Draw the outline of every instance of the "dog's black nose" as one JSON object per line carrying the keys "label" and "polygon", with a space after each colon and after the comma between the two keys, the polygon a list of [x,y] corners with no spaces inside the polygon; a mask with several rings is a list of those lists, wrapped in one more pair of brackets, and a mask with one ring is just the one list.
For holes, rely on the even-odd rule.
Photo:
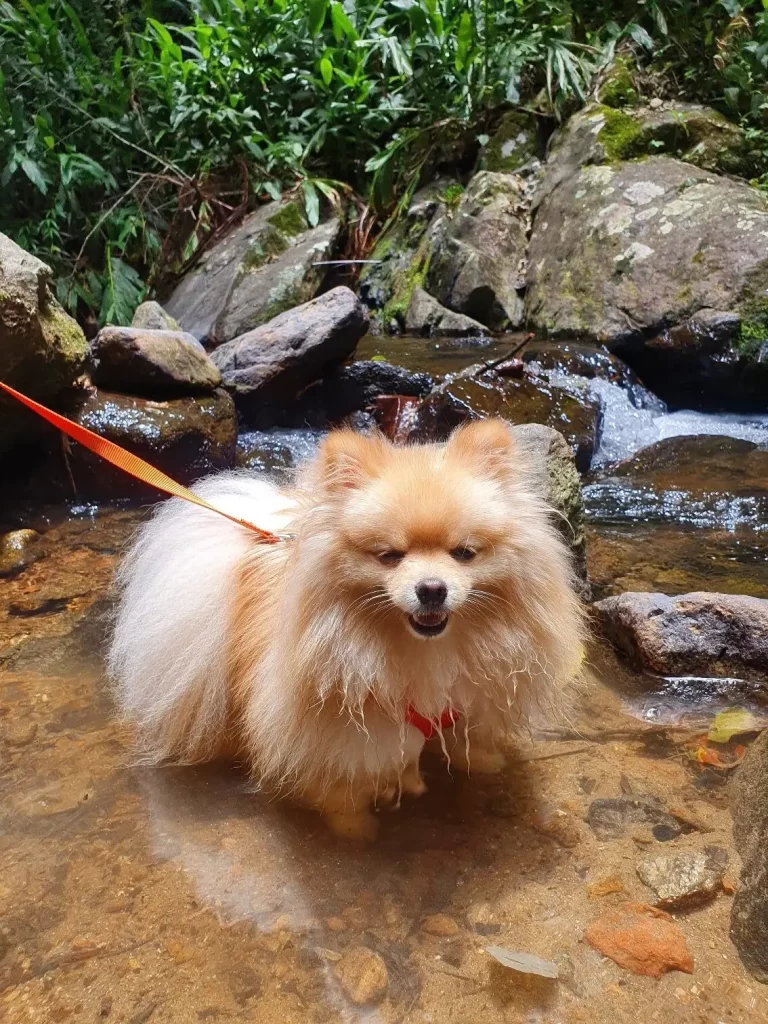
{"label": "dog's black nose", "polygon": [[447,597],[448,590],[444,582],[438,579],[428,579],[420,582],[416,587],[416,593],[419,600],[424,606],[438,607],[444,604]]}

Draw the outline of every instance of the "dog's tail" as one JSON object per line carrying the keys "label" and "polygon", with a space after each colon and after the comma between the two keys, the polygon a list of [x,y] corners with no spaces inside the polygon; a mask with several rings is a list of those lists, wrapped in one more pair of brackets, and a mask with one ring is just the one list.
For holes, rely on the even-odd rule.
{"label": "dog's tail", "polygon": [[[254,541],[247,531],[213,513],[174,498],[158,507],[151,520],[140,529],[136,542],[124,560],[118,578],[120,594],[108,657],[108,666],[120,709],[137,727],[139,744],[144,760],[189,763],[206,760],[217,752],[227,728],[230,699],[226,652],[235,577],[238,564]],[[268,482],[237,472],[220,474],[199,483],[195,491],[228,512],[271,530],[284,530],[290,523],[289,499]]]}

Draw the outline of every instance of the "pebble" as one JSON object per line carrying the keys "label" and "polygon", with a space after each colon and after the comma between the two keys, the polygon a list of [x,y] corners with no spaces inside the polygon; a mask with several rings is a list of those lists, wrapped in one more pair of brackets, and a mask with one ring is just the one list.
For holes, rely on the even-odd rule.
{"label": "pebble", "polygon": [[679,821],[665,810],[659,799],[649,796],[640,798],[623,796],[615,799],[598,799],[591,802],[587,815],[587,820],[598,839],[605,841],[620,838],[629,828],[640,826],[648,831],[647,841],[668,841],[686,832],[694,831],[690,825]]}
{"label": "pebble", "polygon": [[36,543],[40,538],[40,534],[30,529],[20,529],[12,531],[0,536],[0,577],[11,576],[20,572],[30,564],[42,557],[42,552],[36,549]]}
{"label": "pebble", "polygon": [[445,937],[455,936],[460,931],[459,926],[453,918],[447,915],[440,913],[436,913],[426,917],[421,923],[421,930],[426,933],[434,936]]}
{"label": "pebble", "polygon": [[675,906],[713,897],[720,888],[724,872],[728,862],[728,853],[722,847],[708,846],[702,850],[684,850],[672,853],[665,853],[643,859],[636,866],[638,877],[657,894],[659,906]]}
{"label": "pebble", "polygon": [[624,887],[621,879],[616,876],[609,876],[592,883],[587,886],[587,894],[589,899],[597,899],[605,896],[624,892]]}
{"label": "pebble", "polygon": [[329,917],[326,921],[327,929],[333,932],[342,932],[346,930],[347,926],[346,922],[341,917]]}
{"label": "pebble", "polygon": [[672,969],[692,973],[694,969],[694,962],[688,950],[684,934],[667,913],[649,905],[627,902],[619,907],[608,911],[589,925],[583,939],[593,948],[625,969],[635,974],[658,978]]}
{"label": "pebble", "polygon": [[361,1006],[380,1002],[386,994],[389,980],[386,964],[380,956],[365,946],[357,946],[346,952],[336,966],[334,974],[348,998],[356,1005]]}

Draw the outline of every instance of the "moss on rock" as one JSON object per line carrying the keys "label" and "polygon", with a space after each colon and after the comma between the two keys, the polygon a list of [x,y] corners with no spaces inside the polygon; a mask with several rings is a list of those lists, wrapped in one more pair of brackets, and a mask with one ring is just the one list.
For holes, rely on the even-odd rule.
{"label": "moss on rock", "polygon": [[535,116],[523,111],[510,111],[505,113],[499,125],[482,151],[480,162],[480,169],[498,172],[513,172],[535,156],[537,151],[537,128]]}
{"label": "moss on rock", "polygon": [[601,104],[613,108],[632,106],[637,104],[639,97],[632,75],[633,62],[626,57],[618,57],[615,61],[598,93],[598,97]]}
{"label": "moss on rock", "polygon": [[281,233],[293,237],[302,233],[309,228],[303,211],[297,202],[292,201],[283,204],[267,221]]}

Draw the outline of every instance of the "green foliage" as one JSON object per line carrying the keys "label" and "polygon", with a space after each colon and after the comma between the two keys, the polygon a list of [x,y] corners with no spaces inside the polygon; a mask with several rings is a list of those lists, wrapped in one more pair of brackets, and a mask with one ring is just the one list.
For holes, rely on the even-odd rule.
{"label": "green foliage", "polygon": [[588,95],[595,70],[609,62],[619,41],[625,38],[654,73],[743,120],[755,153],[768,160],[768,136],[765,132],[768,13],[765,2],[653,0],[303,0],[0,0],[0,229],[55,266],[58,294],[70,310],[123,323],[143,294],[194,261],[206,239],[255,202],[289,193],[312,226],[343,191],[355,190],[385,216],[405,207],[421,176],[440,164],[459,161],[500,104],[526,105],[558,117]]}

